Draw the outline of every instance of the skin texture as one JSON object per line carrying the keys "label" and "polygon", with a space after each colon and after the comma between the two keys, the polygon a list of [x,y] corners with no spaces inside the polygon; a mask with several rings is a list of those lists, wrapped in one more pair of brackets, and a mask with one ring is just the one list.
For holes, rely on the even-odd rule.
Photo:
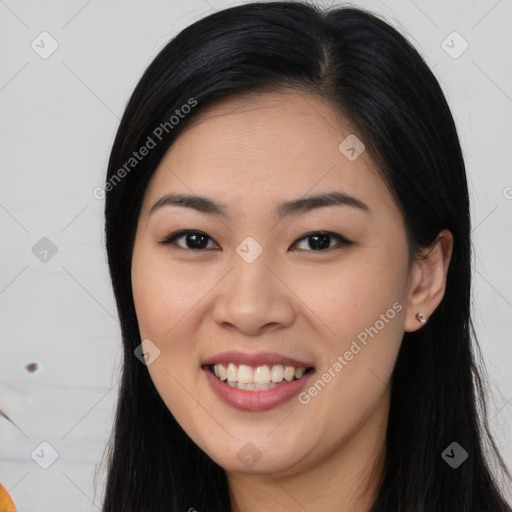
{"label": "skin texture", "polygon": [[[137,229],[132,264],[132,284],[141,340],[150,339],[161,353],[147,369],[163,401],[194,442],[227,471],[234,511],[293,510],[368,510],[378,490],[389,404],[389,381],[404,332],[422,328],[415,315],[421,311],[427,320],[443,297],[453,241],[450,232],[444,230],[426,257],[410,263],[403,217],[366,151],[350,162],[337,147],[352,131],[327,102],[313,95],[288,90],[224,100],[207,110],[183,132],[163,158],[146,191]],[[250,412],[230,408],[213,393],[200,365],[205,359],[224,351],[276,352],[315,364],[316,373],[310,386],[348,350],[359,334],[382,318],[395,305],[394,314],[361,349],[306,405],[294,398],[270,411]],[[276,221],[274,210],[283,201],[336,190],[356,197],[368,206],[368,212],[349,206],[323,207]],[[227,205],[230,219],[176,206],[163,206],[149,215],[150,208],[161,196],[173,192],[205,196]],[[183,237],[166,246],[158,243],[180,229],[200,230],[208,235],[208,248],[194,251]],[[333,236],[328,249],[315,249],[303,235],[321,230],[341,235],[354,243],[344,246]],[[235,250],[248,235],[255,239],[264,252],[250,265]],[[250,468],[236,454],[248,441],[255,445],[262,457]]]}

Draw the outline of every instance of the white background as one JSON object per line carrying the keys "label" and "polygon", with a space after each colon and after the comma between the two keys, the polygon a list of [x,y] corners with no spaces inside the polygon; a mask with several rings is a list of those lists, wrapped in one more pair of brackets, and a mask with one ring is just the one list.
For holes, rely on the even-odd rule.
{"label": "white background", "polygon": [[[1,312],[0,407],[12,421],[0,416],[0,480],[10,492],[20,512],[98,511],[104,477],[100,472],[96,495],[93,479],[111,428],[121,359],[119,325],[107,271],[103,231],[103,202],[92,195],[93,189],[102,184],[111,145],[126,102],[144,70],[169,39],[186,26],[213,11],[234,3],[218,0],[172,1],[0,1],[0,133],[0,239],[0,308]],[[508,465],[512,470],[512,346],[510,333],[512,328],[512,177],[511,173],[512,113],[512,2],[508,0],[452,1],[399,0],[352,2],[381,14],[411,40],[434,70],[448,99],[458,127],[467,167],[472,202],[475,247],[473,312],[494,398],[489,405],[492,428]],[[43,440],[51,444],[59,458],[47,469],[40,468],[30,456]],[[467,50],[455,60],[440,45],[455,30],[470,44]],[[58,42],[58,49],[45,60],[31,47],[31,43],[42,45],[39,35],[46,30]],[[46,262],[39,261],[31,249],[42,237],[49,237],[58,252]],[[30,374],[24,366],[36,362],[39,370]],[[461,50],[462,40],[455,38],[449,44]],[[42,446],[46,457],[52,451]]]}

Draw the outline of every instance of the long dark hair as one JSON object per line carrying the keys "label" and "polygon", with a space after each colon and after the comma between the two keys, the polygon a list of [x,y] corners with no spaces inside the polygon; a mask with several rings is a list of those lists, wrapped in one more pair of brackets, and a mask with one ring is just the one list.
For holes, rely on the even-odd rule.
{"label": "long dark hair", "polygon": [[[391,381],[391,400],[386,439],[386,452],[383,479],[372,512],[448,512],[510,512],[494,473],[494,460],[510,480],[510,476],[489,431],[486,407],[485,373],[470,317],[471,261],[469,204],[465,167],[456,128],[442,90],[424,60],[402,35],[376,16],[361,9],[337,7],[324,10],[303,2],[251,3],[219,11],[200,20],[183,30],[161,50],[142,76],[127,105],[112,148],[105,186],[106,243],[110,272],[120,320],[124,348],[122,374],[114,426],[108,449],[108,465],[103,512],[152,512],[193,510],[219,512],[231,510],[226,472],[199,449],[177,423],[158,394],[146,368],[133,354],[141,340],[134,307],[131,283],[131,258],[138,217],[146,187],[162,157],[180,133],[203,109],[218,100],[243,94],[291,88],[323,97],[356,128],[403,213],[411,256],[432,243],[441,229],[450,229],[455,240],[444,299],[423,328],[413,333],[405,333]],[[469,454],[467,460],[455,470],[446,463],[441,454],[455,441]],[[136,162],[129,159],[151,139],[154,143],[148,154]]]}

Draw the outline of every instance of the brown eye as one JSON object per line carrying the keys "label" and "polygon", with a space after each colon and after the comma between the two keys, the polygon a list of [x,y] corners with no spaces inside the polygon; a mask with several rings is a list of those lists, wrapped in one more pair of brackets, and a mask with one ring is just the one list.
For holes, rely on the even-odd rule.
{"label": "brown eye", "polygon": [[303,240],[308,240],[308,249],[304,250],[311,250],[314,252],[319,252],[334,248],[329,245],[333,239],[337,240],[339,242],[333,247],[340,246],[344,246],[351,245],[352,242],[340,235],[334,233],[322,231],[313,232],[306,235],[299,239],[294,245]]}
{"label": "brown eye", "polygon": [[[182,230],[171,235],[160,243],[167,245],[174,244],[178,245],[181,249],[197,250],[201,250],[207,248],[208,240],[213,240],[205,233],[200,231],[188,230]],[[175,242],[180,239],[184,240],[183,244],[177,243]]]}
{"label": "brown eye", "polygon": [[[204,249],[208,249],[208,241],[214,242],[217,247],[219,247],[207,234],[201,231],[193,230],[182,230],[172,234],[159,243],[166,245],[176,245],[182,249],[195,251],[199,251]],[[309,240],[308,248],[299,250],[304,250],[312,252],[322,252],[340,246],[344,246],[351,245],[353,242],[338,234],[325,231],[317,231],[305,235],[295,242],[292,247],[304,240]],[[330,246],[333,239],[338,242],[334,247]],[[183,239],[183,242],[179,243],[176,242]]]}

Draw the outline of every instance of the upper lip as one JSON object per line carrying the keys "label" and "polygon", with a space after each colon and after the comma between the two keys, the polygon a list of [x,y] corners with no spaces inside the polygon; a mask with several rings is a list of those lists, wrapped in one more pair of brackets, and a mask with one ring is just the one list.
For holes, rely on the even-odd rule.
{"label": "upper lip", "polygon": [[235,351],[229,351],[214,355],[203,361],[202,365],[210,365],[219,363],[224,364],[233,363],[238,365],[242,364],[255,367],[255,366],[266,365],[270,366],[280,364],[289,366],[293,366],[296,368],[304,368],[313,367],[313,363],[301,361],[275,352],[269,352],[251,353]]}

